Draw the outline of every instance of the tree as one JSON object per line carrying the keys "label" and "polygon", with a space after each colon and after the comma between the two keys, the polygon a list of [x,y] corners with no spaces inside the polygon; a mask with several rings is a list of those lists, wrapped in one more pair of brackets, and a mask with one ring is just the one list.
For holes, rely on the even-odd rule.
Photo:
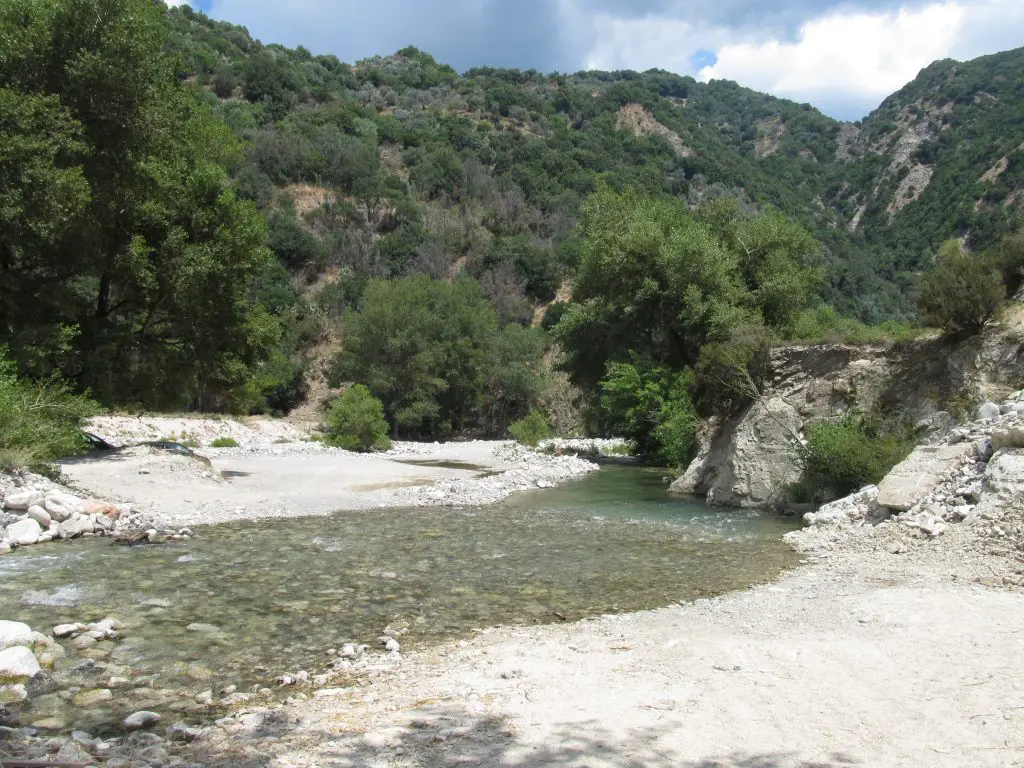
{"label": "tree", "polygon": [[936,257],[934,268],[921,279],[919,306],[920,318],[923,322],[940,328],[948,334],[979,332],[993,316],[1004,296],[1006,290],[997,263],[990,256],[972,254],[964,250],[959,240],[950,240],[944,243]]}
{"label": "tree", "polygon": [[343,394],[331,402],[326,413],[326,420],[328,427],[327,443],[348,450],[367,452],[372,449],[387,450],[392,446],[387,436],[388,428],[381,401],[373,396],[364,385],[356,384],[350,388]]}
{"label": "tree", "polygon": [[680,201],[648,198],[629,191],[619,194],[604,186],[587,201],[577,233],[580,265],[573,293],[574,303],[565,311],[554,332],[567,353],[566,367],[577,384],[593,392],[610,363],[627,361],[631,355],[677,370],[695,363],[704,344],[727,341],[734,329],[745,326],[783,327],[811,301],[818,274],[811,264],[820,248],[805,231],[774,212],[751,218],[733,205],[715,204],[694,216]]}
{"label": "tree", "polygon": [[0,173],[5,181],[0,216],[0,323],[13,355],[23,369],[41,377],[56,369],[107,404],[133,403],[166,408],[245,408],[250,400],[252,371],[265,359],[280,335],[279,324],[250,296],[250,286],[269,265],[265,225],[253,206],[234,197],[226,169],[239,158],[239,147],[226,125],[214,118],[193,87],[180,83],[163,48],[167,32],[163,7],[148,0],[17,0],[0,6]]}
{"label": "tree", "polygon": [[476,282],[464,277],[451,283],[416,274],[396,281],[370,280],[357,310],[346,315],[342,353],[333,366],[332,377],[336,382],[349,381],[363,384],[384,403],[385,414],[397,434],[419,437],[443,437],[471,428],[500,434],[511,420],[529,411],[540,391],[537,372],[543,347],[537,331],[499,331],[496,316]]}

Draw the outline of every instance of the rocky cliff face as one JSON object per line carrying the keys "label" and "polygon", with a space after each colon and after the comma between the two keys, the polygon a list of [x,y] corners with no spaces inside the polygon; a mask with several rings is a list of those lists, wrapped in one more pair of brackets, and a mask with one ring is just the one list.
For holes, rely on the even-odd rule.
{"label": "rocky cliff face", "polygon": [[702,496],[712,505],[761,507],[780,499],[786,485],[798,479],[801,472],[795,448],[807,426],[851,411],[892,413],[914,424],[924,442],[944,437],[960,422],[972,417],[977,405],[989,399],[1004,397],[1024,383],[1024,337],[1018,329],[1003,328],[981,337],[954,344],[935,337],[889,346],[815,345],[779,347],[772,352],[772,379],[760,398],[739,415],[706,431],[700,453],[670,489],[673,494]]}

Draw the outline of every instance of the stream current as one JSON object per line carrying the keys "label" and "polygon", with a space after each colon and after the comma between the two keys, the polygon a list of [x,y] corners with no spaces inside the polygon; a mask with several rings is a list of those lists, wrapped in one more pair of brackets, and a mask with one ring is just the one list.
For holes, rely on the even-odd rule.
{"label": "stream current", "polygon": [[227,524],[197,530],[192,540],[145,547],[120,547],[103,538],[30,547],[0,558],[0,615],[48,633],[55,624],[95,621],[111,615],[125,624],[121,638],[82,652],[70,648],[56,675],[87,691],[104,687],[112,676],[127,682],[98,706],[72,706],[65,690],[34,698],[23,719],[102,729],[139,708],[170,712],[173,719],[196,719],[195,693],[234,684],[242,691],[272,683],[279,674],[307,670],[314,674],[328,666],[327,650],[351,641],[376,647],[384,628],[393,629],[405,650],[470,635],[472,628],[514,624],[527,625],[663,606],[770,581],[799,558],[780,537],[799,522],[762,512],[718,509],[667,497],[661,470],[612,466],[554,489],[516,495],[504,503],[482,508],[381,509],[338,513],[330,516]]}

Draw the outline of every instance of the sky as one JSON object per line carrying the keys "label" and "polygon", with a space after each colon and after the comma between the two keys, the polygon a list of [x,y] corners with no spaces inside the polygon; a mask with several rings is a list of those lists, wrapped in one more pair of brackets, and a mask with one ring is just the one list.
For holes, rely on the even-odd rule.
{"label": "sky", "polygon": [[414,45],[461,71],[473,66],[503,66],[565,72],[587,69],[664,69],[703,80],[726,79],[782,97],[810,103],[836,119],[860,119],[931,62],[943,58],[967,59],[1024,45],[1024,0],[643,0],[189,0],[192,5],[214,17],[246,26],[255,38],[294,47],[301,44],[314,53],[331,53],[348,62]]}

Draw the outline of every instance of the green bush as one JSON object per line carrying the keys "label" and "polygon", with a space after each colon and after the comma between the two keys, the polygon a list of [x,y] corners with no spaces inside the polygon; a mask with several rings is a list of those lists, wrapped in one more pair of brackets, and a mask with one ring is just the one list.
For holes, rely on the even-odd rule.
{"label": "green bush", "polygon": [[13,363],[7,360],[5,351],[0,350],[0,472],[23,468],[46,471],[50,461],[85,451],[88,444],[80,428],[82,420],[99,412],[98,405],[86,397],[74,395],[66,383],[55,378],[38,383],[32,383],[18,377]]}
{"label": "green bush", "polygon": [[919,310],[921,320],[950,334],[979,332],[994,315],[1006,291],[999,265],[996,260],[987,255],[979,255],[965,252],[957,240],[949,240],[942,246],[936,258],[934,268],[921,279]]}
{"label": "green bush", "polygon": [[614,363],[609,365],[607,374],[600,382],[600,432],[627,438],[641,455],[674,467],[688,463],[696,453],[696,431],[699,421],[691,395],[694,385],[693,373],[689,368],[678,374],[661,367],[650,367],[636,364]]}
{"label": "green bush", "polygon": [[539,410],[533,410],[525,417],[509,425],[509,433],[512,438],[525,445],[535,447],[542,441],[552,436],[552,431],[546,417]]}
{"label": "green bush", "polygon": [[877,484],[893,466],[905,458],[913,448],[913,438],[909,430],[880,420],[851,413],[841,420],[819,424],[806,429],[807,441],[803,449],[804,477],[790,495],[796,499],[822,501],[841,497],[870,484]]}
{"label": "green bush", "polygon": [[353,451],[386,450],[391,447],[391,441],[387,438],[388,426],[381,401],[372,395],[369,389],[364,385],[356,384],[335,400],[328,407],[326,417],[328,427],[327,444]]}
{"label": "green bush", "polygon": [[892,341],[903,341],[911,339],[923,331],[897,321],[889,321],[876,325],[868,325],[855,318],[843,316],[830,306],[824,304],[805,310],[796,316],[785,334],[786,339],[812,343],[874,344]]}
{"label": "green bush", "polygon": [[220,437],[211,442],[211,447],[216,448],[231,448],[238,447],[238,443],[235,439],[228,437]]}

